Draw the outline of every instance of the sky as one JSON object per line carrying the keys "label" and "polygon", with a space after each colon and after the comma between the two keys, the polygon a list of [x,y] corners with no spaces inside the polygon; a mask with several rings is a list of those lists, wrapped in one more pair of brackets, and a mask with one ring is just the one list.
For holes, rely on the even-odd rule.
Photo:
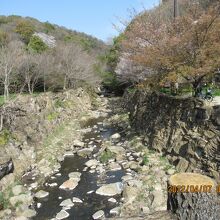
{"label": "sky", "polygon": [[106,41],[114,36],[118,35],[119,31],[115,29],[113,24],[120,27],[120,20],[125,21],[130,19],[131,12],[134,8],[138,13],[144,9],[149,9],[155,6],[159,3],[159,0],[0,0],[0,15],[16,15],[33,17],[43,22],[49,21],[50,23],[55,24],[66,27],[70,29],[78,31],[83,32],[96,37],[104,41]]}

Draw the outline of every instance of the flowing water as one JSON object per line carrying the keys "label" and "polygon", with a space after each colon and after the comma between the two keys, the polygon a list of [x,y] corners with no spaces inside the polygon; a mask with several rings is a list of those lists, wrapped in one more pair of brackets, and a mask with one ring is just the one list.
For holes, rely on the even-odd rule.
{"label": "flowing water", "polygon": [[[113,208],[117,206],[121,196],[117,196],[113,197],[117,200],[116,204],[108,202],[109,197],[97,195],[95,192],[95,190],[101,186],[101,183],[112,183],[121,181],[121,177],[125,174],[125,171],[123,170],[108,172],[104,176],[100,182],[100,177],[97,173],[83,172],[87,159],[74,155],[75,156],[66,157],[65,159],[61,164],[61,168],[59,172],[61,176],[54,175],[55,179],[49,179],[46,183],[56,183],[59,185],[55,187],[49,187],[45,186],[41,189],[49,192],[49,196],[43,199],[37,200],[35,204],[40,203],[43,204],[38,210],[36,206],[37,213],[36,217],[32,218],[35,220],[45,220],[55,218],[56,214],[61,211],[62,207],[61,208],[60,204],[63,200],[70,199],[74,197],[80,198],[84,203],[74,203],[74,205],[71,209],[66,211],[71,215],[66,219],[77,220],[88,220],[92,219],[92,215],[97,211],[102,210],[105,212],[105,216],[110,216],[109,211]],[[102,144],[97,142],[107,139],[118,130],[115,128],[104,128],[100,122],[104,119],[98,119],[96,120],[90,121],[87,127],[93,127],[92,131],[85,134],[83,139],[87,146],[90,141],[93,141],[97,147],[94,151],[98,151],[99,145]],[[80,182],[78,186],[72,191],[67,191],[59,189],[59,187],[62,183],[68,179],[68,173],[76,171],[82,173]],[[86,193],[92,191],[94,191],[93,193],[89,194]]]}

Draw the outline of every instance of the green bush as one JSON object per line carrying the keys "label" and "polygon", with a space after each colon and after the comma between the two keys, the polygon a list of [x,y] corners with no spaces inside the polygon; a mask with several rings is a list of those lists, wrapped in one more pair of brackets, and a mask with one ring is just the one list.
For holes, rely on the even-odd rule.
{"label": "green bush", "polygon": [[47,49],[48,49],[47,45],[38,37],[36,36],[32,36],[28,45],[28,50],[32,52],[39,53],[41,53]]}

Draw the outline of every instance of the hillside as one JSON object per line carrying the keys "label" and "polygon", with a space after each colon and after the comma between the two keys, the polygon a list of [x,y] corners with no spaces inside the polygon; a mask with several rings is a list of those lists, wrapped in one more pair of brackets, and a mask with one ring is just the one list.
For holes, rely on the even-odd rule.
{"label": "hillside", "polygon": [[47,22],[43,23],[33,18],[27,17],[26,18],[13,15],[11,16],[0,16],[0,89],[0,94],[5,95],[6,99],[12,93],[28,92],[30,93],[46,91],[56,91],[58,90],[72,88],[83,82],[89,83],[91,85],[96,85],[101,81],[99,75],[96,73],[95,68],[98,62],[97,57],[106,50],[106,45],[101,41],[91,36],[64,28]]}

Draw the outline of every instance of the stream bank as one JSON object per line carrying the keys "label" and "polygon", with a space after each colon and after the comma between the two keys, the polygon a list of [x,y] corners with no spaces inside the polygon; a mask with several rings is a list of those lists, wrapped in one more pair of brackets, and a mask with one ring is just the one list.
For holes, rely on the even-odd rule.
{"label": "stream bank", "polygon": [[[153,213],[167,213],[163,215],[171,219],[174,218],[166,212],[167,192],[167,178],[176,171],[160,153],[156,153],[147,149],[143,142],[144,137],[139,136],[135,136],[135,131],[131,129],[128,119],[128,115],[121,109],[121,98],[113,98],[97,97],[98,107],[91,108],[90,115],[91,120],[87,121],[89,117],[83,116],[80,118],[81,128],[75,129],[65,129],[61,136],[63,144],[58,140],[59,135],[54,136],[52,144],[50,148],[52,153],[58,146],[63,148],[63,153],[57,156],[57,161],[54,165],[52,171],[41,170],[40,174],[45,174],[45,181],[38,177],[39,169],[32,169],[23,176],[22,182],[16,184],[11,189],[12,194],[9,200],[10,204],[13,208],[9,208],[0,213],[3,219],[14,219],[18,220],[31,219],[92,219],[106,218],[116,216],[127,218],[133,216],[149,216]],[[40,164],[43,170],[48,168],[45,158]],[[76,131],[81,134],[81,138],[76,138],[75,134]],[[69,140],[67,145],[64,149],[65,142],[66,137]]]}

